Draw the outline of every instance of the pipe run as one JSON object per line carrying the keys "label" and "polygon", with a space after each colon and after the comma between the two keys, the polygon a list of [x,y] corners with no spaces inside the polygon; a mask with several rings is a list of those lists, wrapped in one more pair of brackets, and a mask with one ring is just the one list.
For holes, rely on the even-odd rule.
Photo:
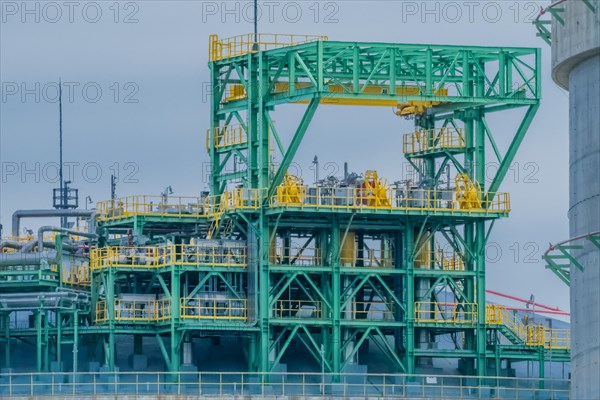
{"label": "pipe run", "polygon": [[96,214],[95,210],[88,210],[72,209],[68,210],[44,209],[39,209],[37,210],[18,210],[13,213],[12,218],[12,235],[18,238],[20,229],[20,219],[25,218],[63,217],[84,217],[89,219],[89,233],[95,233],[95,226]]}
{"label": "pipe run", "polygon": [[38,252],[42,252],[44,247],[43,236],[44,232],[57,232],[75,235],[92,239],[98,236],[94,233],[86,233],[52,226],[43,226],[38,229],[38,235],[37,239],[38,243]]}
{"label": "pipe run", "polygon": [[8,266],[31,265],[39,265],[44,260],[48,262],[48,264],[52,264],[57,262],[57,255],[55,251],[53,251],[46,254],[40,253],[8,253],[0,254],[0,267]]}

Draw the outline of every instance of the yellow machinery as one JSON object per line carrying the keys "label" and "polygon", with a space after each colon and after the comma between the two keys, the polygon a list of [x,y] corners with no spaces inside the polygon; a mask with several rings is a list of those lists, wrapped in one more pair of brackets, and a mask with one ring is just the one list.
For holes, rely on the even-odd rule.
{"label": "yellow machinery", "polygon": [[471,182],[467,174],[458,174],[455,179],[456,189],[456,199],[459,204],[459,208],[467,210],[474,209],[481,209],[482,207],[480,196],[481,190],[478,182]]}
{"label": "yellow machinery", "polygon": [[352,231],[348,231],[344,238],[344,232],[340,230],[340,237],[342,237],[343,242],[341,245],[341,250],[340,259],[341,265],[346,266],[352,266],[356,265],[356,234]]}
{"label": "yellow machinery", "polygon": [[[443,101],[416,101],[412,100],[405,103],[397,104],[395,114],[399,116],[403,116],[423,114],[427,109],[441,104]],[[444,88],[439,88],[436,92],[436,96],[443,97],[448,96],[448,89]]]}
{"label": "yellow machinery", "polygon": [[[341,105],[372,106],[387,106],[396,107],[395,115],[404,116],[415,114],[422,114],[427,109],[442,103],[441,101],[426,101],[412,100],[405,103],[399,103],[397,99],[391,97],[389,99],[348,98],[336,97],[335,94],[352,93],[353,89],[351,85],[345,84],[328,84],[328,92],[333,95],[322,97],[320,104]],[[247,97],[244,86],[240,84],[234,84],[229,87],[229,95],[222,101],[227,102],[246,99]],[[368,95],[375,95],[388,94],[389,90],[389,85],[377,85],[372,84],[365,86],[361,93]],[[413,86],[403,86],[395,88],[396,96],[417,96],[421,94],[419,87]],[[274,94],[289,92],[289,82],[279,82],[274,85]],[[307,89],[313,87],[312,83],[308,82],[296,82],[294,86],[295,90]],[[436,91],[436,96],[443,97],[448,96],[448,89],[441,88]],[[295,102],[298,104],[308,104],[309,100],[302,100]]]}
{"label": "yellow machinery", "polygon": [[365,176],[364,184],[358,188],[358,196],[361,203],[370,207],[391,207],[391,203],[389,195],[389,189],[386,181],[380,179],[376,171],[366,171]]}
{"label": "yellow machinery", "polygon": [[286,173],[282,183],[277,189],[277,204],[299,204],[303,203],[306,196],[306,186],[304,186],[301,179],[293,175]]}

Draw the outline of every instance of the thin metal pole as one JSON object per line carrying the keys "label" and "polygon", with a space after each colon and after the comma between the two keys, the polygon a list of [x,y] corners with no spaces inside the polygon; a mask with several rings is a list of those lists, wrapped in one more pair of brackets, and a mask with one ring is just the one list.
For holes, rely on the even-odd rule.
{"label": "thin metal pole", "polygon": [[[60,192],[60,208],[63,209],[66,202],[66,194],[64,189],[63,162],[63,129],[62,106],[62,85],[61,78],[59,78],[59,178],[60,184],[59,188]],[[67,223],[67,217],[61,217],[61,227],[65,228]]]}
{"label": "thin metal pole", "polygon": [[258,42],[258,20],[257,22],[258,16],[258,0],[254,0],[254,22],[253,20],[254,26],[254,38],[255,46]]}

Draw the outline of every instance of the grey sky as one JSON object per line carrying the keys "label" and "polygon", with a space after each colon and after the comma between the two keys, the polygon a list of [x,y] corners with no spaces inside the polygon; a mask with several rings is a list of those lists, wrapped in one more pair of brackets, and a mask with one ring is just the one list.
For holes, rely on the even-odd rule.
{"label": "grey sky", "polygon": [[[58,109],[51,81],[73,82],[73,102],[64,102],[65,161],[74,163],[73,185],[80,189],[80,202],[89,194],[95,202],[109,197],[109,175],[117,169],[121,178],[117,195],[158,194],[170,184],[178,195],[196,195],[207,187],[202,168],[208,160],[204,142],[209,116],[207,98],[207,42],[211,32],[227,37],[252,31],[250,2],[151,1],[119,2],[108,1],[63,3],[1,1],[0,61],[2,88],[0,127],[0,156],[1,160],[0,217],[7,235],[14,209],[50,207],[55,170],[52,163],[58,160]],[[487,287],[528,298],[534,292],[536,300],[565,309],[569,307],[568,288],[544,268],[540,257],[550,243],[567,238],[568,178],[568,95],[553,84],[550,75],[550,48],[539,38],[529,20],[544,2],[502,1],[413,2],[403,1],[325,1],[273,2],[265,3],[259,30],[268,33],[323,34],[332,40],[538,47],[543,51],[543,102],[501,190],[511,192],[512,216],[496,223],[489,255]],[[312,182],[313,172],[309,169],[314,155],[319,154],[322,169],[328,161],[340,165],[347,160],[353,172],[375,169],[392,182],[402,175],[401,134],[412,131],[412,122],[396,117],[389,108],[350,108],[321,106],[296,159],[305,180]],[[505,148],[518,123],[508,116],[494,125],[499,146]],[[275,113],[274,120],[285,130],[299,117],[300,108],[289,105]],[[22,84],[34,91],[23,98]],[[97,87],[103,92],[95,103]],[[34,171],[22,176],[24,168]],[[25,3],[33,13],[23,11]],[[23,224],[35,229],[31,221]]]}

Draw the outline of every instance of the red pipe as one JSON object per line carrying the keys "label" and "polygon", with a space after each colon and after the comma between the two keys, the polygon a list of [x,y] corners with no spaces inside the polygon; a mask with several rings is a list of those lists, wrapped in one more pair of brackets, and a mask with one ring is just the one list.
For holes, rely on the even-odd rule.
{"label": "red pipe", "polygon": [[[564,312],[566,311],[560,311],[540,310],[535,310],[535,313],[551,314],[560,315],[570,316],[570,313]],[[512,307],[504,307],[508,310],[513,310],[527,312],[533,312],[533,310],[531,309]]]}
{"label": "red pipe", "polygon": [[491,294],[510,299],[521,302],[525,304],[531,304],[535,306],[543,308],[547,310],[554,311],[565,312],[558,308],[554,307],[547,306],[542,304],[523,299],[518,297],[509,295],[502,293],[490,290],[486,290],[486,292]]}

